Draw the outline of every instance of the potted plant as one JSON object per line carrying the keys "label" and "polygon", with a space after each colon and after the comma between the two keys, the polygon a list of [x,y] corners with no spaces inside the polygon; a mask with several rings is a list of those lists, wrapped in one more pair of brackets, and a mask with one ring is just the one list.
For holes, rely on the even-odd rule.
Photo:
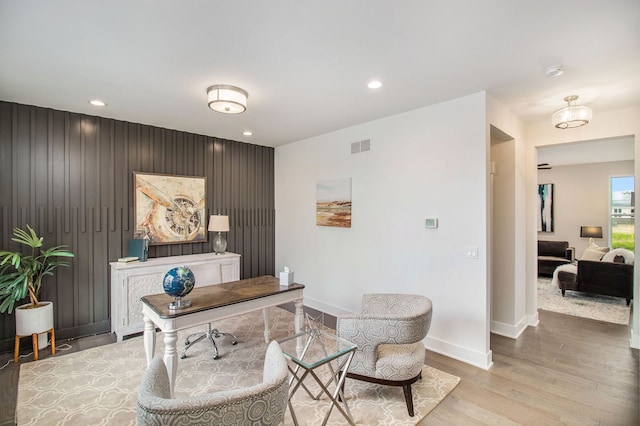
{"label": "potted plant", "polygon": [[[54,270],[59,266],[70,266],[66,259],[75,256],[70,252],[65,250],[66,246],[62,245],[43,249],[43,237],[39,237],[30,226],[26,225],[27,230],[14,228],[12,241],[27,247],[27,252],[0,250],[0,313],[12,313],[15,304],[21,301],[28,295],[30,303],[16,307],[16,334],[20,336],[43,333],[53,328],[53,307],[52,302],[40,302],[39,298],[44,277],[53,275]],[[38,346],[43,347],[47,346],[46,334],[44,334],[44,344]]]}

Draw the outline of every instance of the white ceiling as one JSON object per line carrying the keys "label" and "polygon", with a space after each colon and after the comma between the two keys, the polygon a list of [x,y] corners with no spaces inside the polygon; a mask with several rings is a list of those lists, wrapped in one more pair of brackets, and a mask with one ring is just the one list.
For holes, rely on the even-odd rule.
{"label": "white ceiling", "polygon": [[[548,119],[553,111],[564,106],[563,97],[572,94],[593,108],[595,121],[600,111],[640,105],[640,1],[636,0],[410,0],[243,1],[217,0],[92,0],[0,0],[0,100],[36,105],[124,120],[269,146],[275,146],[485,90],[528,123]],[[206,89],[211,84],[234,84],[250,92],[247,112],[231,116],[214,112],[207,108]],[[545,77],[545,68],[558,64],[566,66],[565,75],[552,79]],[[86,102],[93,97],[107,101],[108,107],[97,109]],[[385,86],[375,91],[365,86],[373,78],[381,80]],[[251,130],[255,136],[244,137],[242,131]]]}
{"label": "white ceiling", "polygon": [[546,163],[552,166],[558,166],[619,161],[634,160],[634,145],[635,141],[633,136],[620,137],[551,145],[537,148],[537,164]]}

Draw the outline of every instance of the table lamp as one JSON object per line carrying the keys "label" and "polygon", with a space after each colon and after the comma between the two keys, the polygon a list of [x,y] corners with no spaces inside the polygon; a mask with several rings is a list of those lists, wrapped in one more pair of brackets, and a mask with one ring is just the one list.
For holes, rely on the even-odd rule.
{"label": "table lamp", "polygon": [[580,226],[580,237],[589,238],[589,243],[588,248],[598,247],[597,246],[592,238],[603,238],[602,227],[600,226]]}
{"label": "table lamp", "polygon": [[211,215],[209,222],[208,231],[213,232],[217,232],[217,235],[214,237],[213,244],[214,251],[216,255],[225,253],[227,246],[227,242],[225,238],[221,233],[229,231],[229,223],[228,216],[224,215]]}

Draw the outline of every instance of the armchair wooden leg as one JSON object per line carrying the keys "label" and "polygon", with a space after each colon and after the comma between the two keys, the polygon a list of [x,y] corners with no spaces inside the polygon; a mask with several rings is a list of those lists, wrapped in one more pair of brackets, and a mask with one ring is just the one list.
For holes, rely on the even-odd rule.
{"label": "armchair wooden leg", "polygon": [[[419,374],[411,379],[399,381],[393,381],[382,379],[370,377],[352,373],[347,373],[347,378],[385,385],[392,386],[402,386],[409,416],[412,417],[414,416],[414,408],[412,394],[411,385],[422,378],[422,373],[420,372]],[[342,388],[344,391],[344,382]]]}
{"label": "armchair wooden leg", "polygon": [[414,409],[412,395],[411,384],[407,384],[403,385],[404,394],[407,407],[409,416],[412,417],[414,416]]}
{"label": "armchair wooden leg", "polygon": [[403,385],[403,389],[408,411],[410,417],[414,417],[414,411],[413,400],[412,395],[411,384],[416,381],[422,379],[422,372],[420,372],[418,376],[411,381],[411,383],[407,383]]}

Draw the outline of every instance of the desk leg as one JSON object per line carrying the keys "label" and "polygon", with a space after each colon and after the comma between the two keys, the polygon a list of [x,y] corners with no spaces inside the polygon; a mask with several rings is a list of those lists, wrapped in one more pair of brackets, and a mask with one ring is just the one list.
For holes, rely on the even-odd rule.
{"label": "desk leg", "polygon": [[144,318],[144,345],[147,362],[147,366],[150,365],[155,353],[156,336],[155,333],[155,326],[151,319],[145,314],[143,318]]}
{"label": "desk leg", "polygon": [[177,370],[178,355],[176,347],[177,337],[177,331],[173,330],[174,331],[164,331],[165,335],[164,339],[165,347],[164,361],[169,375],[170,389],[170,395],[172,399],[174,396],[175,382]]}
{"label": "desk leg", "polygon": [[270,326],[268,308],[264,308],[263,311],[264,331],[264,335],[265,343],[269,343],[270,339]]}

